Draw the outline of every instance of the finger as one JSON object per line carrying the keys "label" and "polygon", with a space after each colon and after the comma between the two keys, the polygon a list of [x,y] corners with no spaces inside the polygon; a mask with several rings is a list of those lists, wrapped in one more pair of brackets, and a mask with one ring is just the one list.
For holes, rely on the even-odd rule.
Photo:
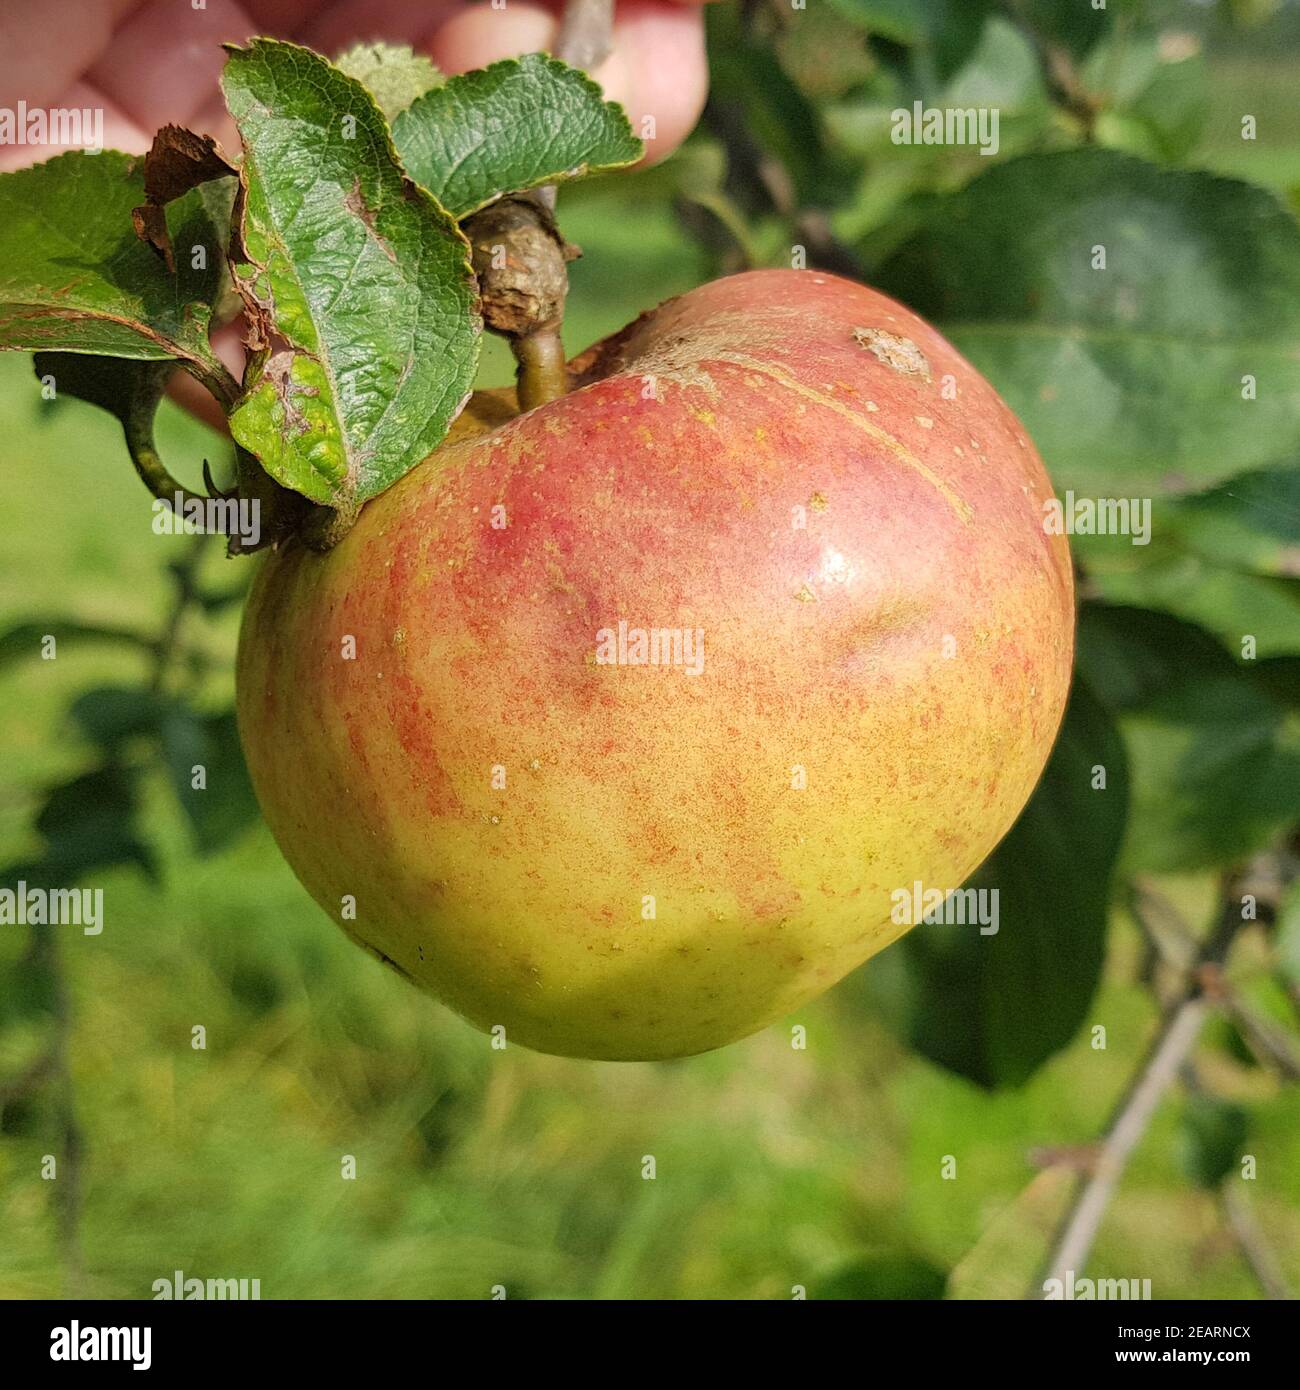
{"label": "finger", "polygon": [[323,8],[319,0],[244,0],[244,6],[251,18],[255,20],[263,34],[294,36],[305,23]]}
{"label": "finger", "polygon": [[145,0],[113,37],[105,51],[90,70],[89,80],[118,104],[135,122],[151,131],[168,122],[186,124],[216,90],[225,58],[223,42],[243,43],[259,31],[259,27],[234,0],[207,0],[202,10],[170,0]]}
{"label": "finger", "polygon": [[[623,104],[637,134],[647,141],[647,163],[665,157],[677,146],[697,121],[707,93],[707,65],[705,59],[702,14],[696,6],[652,0],[624,0],[616,11],[611,56],[592,73],[609,98]],[[428,46],[435,62],[447,72],[462,72],[507,57],[551,47],[558,28],[556,12],[544,5],[527,0],[513,0],[501,11],[483,3],[457,10],[432,32]]]}
{"label": "finger", "polygon": [[[148,150],[152,137],[101,93],[85,83],[79,82],[63,92],[57,101],[64,110],[102,112],[102,131],[94,130],[94,139],[87,138],[86,145],[138,154]],[[45,160],[63,152],[68,146],[16,144],[0,146],[0,171],[6,172]],[[90,136],[92,129],[82,122],[83,134]]]}
{"label": "finger", "polygon": [[304,24],[295,36],[297,40],[330,57],[335,57],[358,43],[380,41],[391,44],[417,44],[441,23],[446,13],[453,9],[460,0],[427,0],[423,3],[415,3],[411,0],[368,0],[363,4],[353,0],[337,0],[334,4],[317,8],[321,11]]}
{"label": "finger", "polygon": [[646,142],[648,163],[655,163],[675,150],[697,124],[707,96],[708,74],[702,11],[698,6],[654,0],[623,0],[617,10],[614,31],[615,55],[623,59],[626,94],[621,98],[636,134]]}
{"label": "finger", "polygon": [[0,104],[12,108],[20,98],[30,105],[56,101],[75,82],[108,46],[116,21],[134,5],[138,0],[42,0],[36,17],[29,6],[9,3],[0,8]]}

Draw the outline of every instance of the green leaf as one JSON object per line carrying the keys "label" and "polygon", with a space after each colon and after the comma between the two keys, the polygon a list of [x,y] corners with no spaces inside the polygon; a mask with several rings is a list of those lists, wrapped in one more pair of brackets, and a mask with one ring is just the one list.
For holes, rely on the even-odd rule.
{"label": "green leaf", "polygon": [[58,657],[58,647],[69,641],[78,644],[84,641],[119,643],[145,651],[153,651],[153,639],[130,629],[60,618],[39,618],[22,622],[0,633],[0,669],[17,661],[42,657],[47,639],[54,638],[54,660]]}
{"label": "green leaf", "polygon": [[898,43],[911,44],[919,42],[927,31],[926,0],[831,0],[832,8],[881,37]]}
{"label": "green leaf", "polygon": [[114,753],[131,738],[158,734],[163,718],[171,703],[166,697],[138,687],[103,686],[85,691],[75,699],[70,709],[71,718],[83,735],[106,753]]}
{"label": "green leaf", "polygon": [[1111,26],[1113,15],[1110,7],[1097,8],[1088,0],[1014,0],[1012,7],[1036,34],[1052,43],[1063,47],[1076,57],[1084,54],[1106,34]]}
{"label": "green leaf", "polygon": [[[1153,34],[1143,42],[1151,56],[1150,70],[1135,84],[1139,89],[1114,91],[1115,78],[1110,93],[1098,82],[1104,100],[1109,100],[1124,123],[1135,132],[1141,147],[1131,147],[1126,139],[1115,140],[1117,147],[1170,162],[1185,157],[1197,145],[1209,107],[1206,62],[1197,54],[1172,62],[1159,59],[1159,38]],[[1095,65],[1099,77],[1110,70],[1107,50],[1118,38],[1096,48],[1090,56],[1090,67]],[[1116,112],[1103,112],[1098,125],[1098,136],[1109,144],[1103,122]],[[1084,71],[1084,86],[1093,89],[1090,72]]]}
{"label": "green leaf", "polygon": [[36,820],[36,828],[47,842],[46,858],[53,871],[71,878],[105,867],[128,863],[137,865],[152,877],[155,873],[152,857],[136,835],[137,793],[134,774],[120,766],[109,765],[77,777],[51,790]]}
{"label": "green leaf", "polygon": [[[171,242],[185,249],[174,275],[132,229],[132,209],[145,201],[143,161],[112,150],[93,155],[76,150],[27,169],[0,175],[0,348],[28,350],[48,349],[147,360],[186,360],[208,378],[221,372],[207,340],[211,307],[220,291],[224,246],[203,199],[195,191],[168,207],[166,218]],[[194,247],[203,247],[205,267],[192,269]]]}
{"label": "green leaf", "polygon": [[1265,575],[1300,577],[1300,465],[1291,464],[1240,476],[1209,491],[1173,500],[1163,505],[1171,527],[1188,548],[1212,562],[1231,565]]}
{"label": "green leaf", "polygon": [[[1092,149],[1026,156],[998,165],[935,207],[922,228],[882,270],[880,285],[935,322],[997,387],[1034,436],[1059,489],[1130,496],[1211,484],[1300,452],[1300,227],[1272,195],[1249,185],[1200,173],[1166,170],[1111,151]],[[1256,381],[1257,400],[1243,399],[1243,377]],[[1106,269],[1094,269],[1094,247],[1105,247]]]}
{"label": "green leaf", "polygon": [[889,1254],[855,1261],[842,1267],[816,1285],[809,1293],[810,1299],[856,1301],[904,1300],[939,1300],[944,1297],[946,1282],[945,1272],[922,1258],[905,1254]]}
{"label": "green leaf", "polygon": [[391,45],[383,43],[360,43],[336,59],[335,67],[362,84],[371,94],[387,120],[391,123],[396,116],[419,97],[439,86],[446,80],[426,56],[415,53],[409,45]]}
{"label": "green leaf", "polygon": [[[167,712],[162,724],[164,752],[173,789],[190,823],[195,846],[199,854],[210,854],[225,847],[256,821],[260,813],[244,761],[233,710],[205,717],[183,705],[175,704]],[[195,787],[195,769],[201,767],[204,786]]]}
{"label": "green leaf", "polygon": [[1215,1190],[1240,1163],[1249,1131],[1249,1117],[1241,1107],[1202,1096],[1192,1096],[1184,1109],[1179,1136],[1179,1149],[1182,1166],[1193,1182],[1206,1189]]}
{"label": "green leaf", "polygon": [[246,393],[231,417],[232,433],[277,482],[316,501],[348,511],[394,483],[438,444],[468,396],[475,371],[481,330],[467,242],[437,200],[402,175],[382,115],[363,86],[304,48],[257,39],[246,49],[232,49],[222,78],[226,98],[244,141],[236,280],[248,310],[256,353],[246,380]]}
{"label": "green leaf", "polygon": [[111,414],[125,425],[130,418],[136,401],[150,396],[157,400],[174,363],[101,356],[71,352],[37,352],[32,360],[37,377],[52,387],[55,398],[69,396],[95,405]]}
{"label": "green leaf", "polygon": [[1268,692],[1281,708],[1300,711],[1300,655],[1260,659],[1253,668],[1255,679],[1260,688]]}
{"label": "green leaf", "polygon": [[[776,159],[794,186],[795,197],[803,204],[824,202],[831,189],[820,111],[787,75],[768,44],[755,39],[736,6],[709,6],[708,23],[711,79],[710,126],[725,133],[729,167],[728,192],[747,194],[750,203],[762,203],[760,169],[765,155]],[[750,211],[764,210],[756,205]]]}
{"label": "green leaf", "polygon": [[644,152],[621,107],[603,99],[600,88],[585,74],[543,54],[529,54],[455,77],[417,100],[393,121],[393,138],[406,171],[459,220],[501,195],[636,162]]}
{"label": "green leaf", "polygon": [[1209,630],[1229,649],[1240,649],[1245,636],[1253,639],[1258,657],[1280,656],[1300,651],[1300,581],[1266,577],[1215,564],[1203,556],[1171,547],[1142,564],[1117,567],[1089,562],[1088,573],[1100,596],[1112,604],[1162,610]]}
{"label": "green leaf", "polygon": [[1127,871],[1172,872],[1224,866],[1267,846],[1278,831],[1300,818],[1300,715],[1286,710],[1261,683],[1203,630],[1159,612],[1088,603],[1080,616],[1078,665],[1091,684],[1118,715],[1130,759],[1133,807],[1123,861]]}
{"label": "green leaf", "polygon": [[[1102,971],[1111,875],[1123,838],[1128,798],[1125,751],[1109,714],[1083,683],[1076,681],[1061,732],[1040,784],[1013,828],[967,887],[998,891],[998,931],[985,937],[977,926],[922,923],[866,969],[868,985],[873,971],[882,972],[880,999],[894,1029],[927,1058],[989,1089],[1022,1085],[1050,1055],[1066,1044],[1084,1020]],[[1094,789],[1098,768],[1105,768],[1105,789]]]}
{"label": "green leaf", "polygon": [[873,36],[920,50],[923,55],[918,71],[941,81],[947,79],[964,64],[979,41],[981,29],[992,8],[989,0],[830,0],[832,8],[861,26]]}
{"label": "green leaf", "polygon": [[155,497],[172,498],[181,488],[162,463],[154,439],[154,419],[175,363],[137,360],[72,353],[41,352],[34,355],[34,367],[39,378],[53,387],[56,396],[71,396],[100,407],[115,416],[123,428],[127,448],[139,476]]}
{"label": "green leaf", "polygon": [[1281,656],[1300,651],[1300,468],[1290,466],[1245,474],[1204,493],[1159,501],[1150,511],[1149,544],[1136,545],[1124,538],[1075,536],[1076,549],[1098,594],[1110,603],[1165,611],[1211,631],[1231,652],[1242,652],[1244,638],[1252,638],[1256,657]]}

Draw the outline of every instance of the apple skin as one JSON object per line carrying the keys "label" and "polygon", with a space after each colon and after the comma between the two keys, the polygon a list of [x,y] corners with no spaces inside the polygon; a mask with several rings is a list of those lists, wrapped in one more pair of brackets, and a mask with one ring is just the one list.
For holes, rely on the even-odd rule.
{"label": "apple skin", "polygon": [[[521,417],[480,396],[435,455],[365,507],[354,529],[326,556],[296,546],[270,555],[257,576],[242,629],[238,675],[240,732],[269,828],[302,883],[353,938],[481,1028],[543,1052],[603,1059],[662,1059],[707,1051],[756,1031],[813,998],[907,930],[890,920],[894,889],[959,887],[1009,829],[1042,772],[1063,712],[1072,666],[1074,607],[1069,548],[1041,522],[1051,484],[1021,425],[988,384],[935,330],[897,303],[861,285],[813,271],[771,270],[723,278],[664,304],[572,364],[578,389]],[[598,663],[598,632],[623,621],[632,626],[703,630],[703,670]]]}

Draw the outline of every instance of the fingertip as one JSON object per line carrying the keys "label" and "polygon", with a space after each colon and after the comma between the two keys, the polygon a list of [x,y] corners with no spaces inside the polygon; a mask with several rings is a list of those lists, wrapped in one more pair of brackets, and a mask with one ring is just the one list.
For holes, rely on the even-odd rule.
{"label": "fingertip", "polygon": [[695,127],[707,98],[708,74],[702,11],[698,5],[667,3],[662,0],[627,0],[619,6],[615,24],[615,52],[624,56],[626,93],[621,97],[635,133],[646,142],[646,164],[655,163],[671,154]]}
{"label": "fingertip", "polygon": [[523,0],[512,0],[506,7],[498,9],[487,3],[466,6],[449,15],[431,33],[427,45],[432,60],[444,73],[457,74],[525,53],[548,50],[554,38],[558,25],[554,14],[544,6]]}
{"label": "fingertip", "polygon": [[[708,77],[702,14],[699,5],[665,0],[622,0],[616,11],[611,55],[593,73],[608,98],[623,104],[635,131],[646,143],[646,163],[654,163],[670,154],[694,127],[704,106]],[[468,6],[447,17],[431,34],[428,43],[431,58],[444,72],[459,73],[527,52],[549,50],[558,29],[557,15],[550,6],[530,0],[513,0],[500,10],[487,3]]]}

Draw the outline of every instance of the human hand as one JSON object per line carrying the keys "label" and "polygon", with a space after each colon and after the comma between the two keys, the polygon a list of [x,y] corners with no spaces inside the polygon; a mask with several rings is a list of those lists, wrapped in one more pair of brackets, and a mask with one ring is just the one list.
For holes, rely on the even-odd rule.
{"label": "human hand", "polygon": [[[104,114],[104,146],[138,154],[147,150],[157,128],[170,121],[214,136],[237,149],[237,138],[218,89],[225,42],[241,43],[258,34],[292,39],[333,57],[361,40],[408,43],[450,74],[551,45],[558,27],[559,0],[504,0],[503,8],[460,0],[232,0],[195,0],[203,9],[177,0],[32,0],[6,6],[0,17],[0,107],[100,109]],[[653,116],[655,135],[646,145],[652,162],[672,152],[694,125],[704,104],[707,81],[701,10],[693,0],[618,0],[611,56],[593,72],[609,96],[623,104],[639,134],[645,116]],[[52,146],[9,145],[0,147],[0,169],[14,169],[58,153]]]}
{"label": "human hand", "polygon": [[[333,57],[361,41],[408,43],[449,74],[551,46],[559,25],[561,0],[503,0],[503,8],[460,0],[213,0],[47,0],[30,2],[0,12],[0,106],[103,110],[103,146],[133,153],[147,152],[156,129],[169,121],[216,137],[228,149],[238,149],[238,136],[218,88],[225,42],[241,43],[258,34],[292,39]],[[646,117],[653,116],[654,137],[646,141],[649,162],[666,157],[692,130],[708,90],[702,12],[696,0],[618,0],[610,56],[592,73],[610,97],[623,103],[638,135],[647,133]],[[202,419],[224,431],[226,418],[214,400],[188,374],[176,372],[170,394]],[[0,171],[22,167],[61,152],[50,145],[0,145]],[[239,378],[244,355],[237,324],[214,333],[214,349]]]}

